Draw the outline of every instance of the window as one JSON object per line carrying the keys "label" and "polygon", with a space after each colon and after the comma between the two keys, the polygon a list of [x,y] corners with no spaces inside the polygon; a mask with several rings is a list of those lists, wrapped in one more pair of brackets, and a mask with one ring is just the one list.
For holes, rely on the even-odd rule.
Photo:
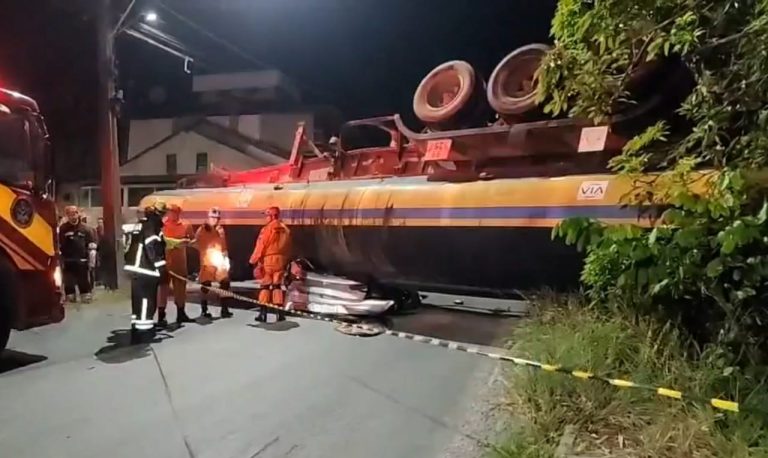
{"label": "window", "polygon": [[90,207],[90,188],[85,188],[85,187],[80,189],[78,197],[76,204],[79,206],[84,207]]}
{"label": "window", "polygon": [[102,206],[102,200],[101,189],[96,187],[82,187],[79,192],[78,199],[76,204],[81,207],[87,208],[94,207],[98,207]]}
{"label": "window", "polygon": [[177,175],[177,154],[166,154],[166,173],[169,175]]}
{"label": "window", "polygon": [[208,169],[208,156],[206,152],[201,152],[196,154],[196,167],[195,169],[197,173],[206,172]]}
{"label": "window", "polygon": [[102,200],[101,189],[99,188],[91,188],[90,191],[90,207],[101,207],[102,205]]}

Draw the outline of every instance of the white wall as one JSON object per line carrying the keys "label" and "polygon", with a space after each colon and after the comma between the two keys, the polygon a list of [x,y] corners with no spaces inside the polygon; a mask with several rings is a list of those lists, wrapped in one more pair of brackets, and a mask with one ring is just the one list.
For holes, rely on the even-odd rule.
{"label": "white wall", "polygon": [[243,115],[239,116],[211,116],[206,118],[210,121],[231,129],[236,130],[252,138],[257,139],[261,138],[262,129],[261,126],[263,115]]}
{"label": "white wall", "polygon": [[[58,186],[56,197],[56,202],[60,216],[63,216],[63,211],[66,206],[71,205],[76,205],[84,210],[84,214],[88,217],[88,221],[90,225],[95,226],[97,222],[97,218],[102,216],[103,207],[99,206],[90,206],[89,202],[85,202],[80,199],[82,187],[80,183],[63,183]],[[134,221],[136,217],[136,207],[123,206],[122,211],[122,220],[120,224]],[[124,198],[127,199],[127,187],[150,187],[153,185],[123,185]],[[70,199],[65,199],[65,194],[69,195]]]}
{"label": "white wall", "polygon": [[131,121],[129,140],[129,148],[128,157],[129,159],[138,153],[145,150],[158,142],[167,136],[172,132],[173,119],[151,119],[149,120],[139,120]]}
{"label": "white wall", "polygon": [[[245,170],[265,165],[258,160],[192,132],[183,132],[154,149],[122,166],[120,172],[122,176],[159,176],[167,174],[166,163],[166,154],[176,154],[177,175],[196,174],[196,154],[202,152],[207,153],[209,165],[232,170]],[[253,138],[260,138],[280,146],[289,151],[292,145],[297,124],[300,120],[307,124],[307,133],[311,138],[313,130],[312,114],[295,113],[297,114],[278,114],[244,115],[237,117],[208,117],[210,121],[239,131]],[[130,128],[128,160],[133,159],[136,155],[165,138],[173,132],[174,119],[133,120]],[[91,222],[95,223],[96,218],[101,215],[101,207],[90,207],[79,199],[81,187],[79,183],[63,183],[57,190],[58,203],[61,210],[66,205],[73,204],[85,208]],[[135,219],[135,210],[129,207],[123,207],[125,222]],[[63,196],[67,193],[71,195],[71,201],[64,201]],[[124,202],[128,202],[125,190]],[[135,185],[142,188],[150,185]]]}
{"label": "white wall", "polygon": [[[185,132],[178,135],[167,142],[122,166],[120,171],[122,176],[132,176],[163,175],[167,174],[166,163],[166,155],[171,154],[176,154],[177,174],[183,175],[196,173],[196,159],[197,153],[207,153],[209,164],[234,170],[240,170],[252,168],[264,165],[259,161],[218,143],[212,141],[195,133]],[[131,153],[128,158],[133,158],[136,153]]]}
{"label": "white wall", "polygon": [[305,122],[306,131],[308,139],[313,140],[314,125],[312,114],[306,113],[287,113],[285,114],[271,114],[261,115],[260,132],[262,140],[270,142],[290,151],[293,143],[298,122]]}
{"label": "white wall", "polygon": [[[166,154],[177,154],[177,174],[196,174],[196,153],[203,152],[208,154],[209,163],[234,170],[239,170],[257,167],[264,164],[237,151],[192,132],[181,133],[135,160],[131,161],[136,155],[165,138],[173,132],[173,119],[153,119],[149,120],[136,120],[131,122],[128,158],[130,162],[121,167],[121,175],[166,175]],[[238,117],[216,116],[208,117],[208,120],[240,132],[255,139],[262,139],[290,151],[298,122],[305,122],[308,136],[312,139],[313,131],[313,116],[308,113],[242,115]]]}

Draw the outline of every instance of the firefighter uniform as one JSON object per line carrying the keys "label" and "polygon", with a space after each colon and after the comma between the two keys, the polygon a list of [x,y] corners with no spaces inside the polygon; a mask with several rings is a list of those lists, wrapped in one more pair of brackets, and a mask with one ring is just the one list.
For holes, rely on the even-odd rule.
{"label": "firefighter uniform", "polygon": [[132,311],[131,334],[132,342],[137,338],[137,331],[151,331],[154,327],[153,317],[157,305],[158,289],[160,278],[166,267],[165,254],[165,243],[162,233],[162,214],[164,207],[159,204],[155,206],[146,208],[144,216],[133,230],[130,236],[130,244],[127,249],[125,259],[126,263],[124,269],[131,274],[131,289]]}
{"label": "firefighter uniform", "polygon": [[[208,215],[208,221],[198,229],[195,235],[195,245],[199,251],[200,269],[199,280],[202,286],[201,290],[202,296],[201,302],[202,316],[211,318],[208,308],[209,287],[215,282],[224,290],[230,290],[229,268],[230,269],[228,252],[224,228],[219,224],[220,218],[220,211],[216,208],[212,208]],[[221,298],[221,318],[227,318],[232,316],[225,301],[225,298]]]}
{"label": "firefighter uniform", "polygon": [[[186,279],[188,275],[187,262],[187,243],[192,241],[194,234],[193,227],[180,218],[181,208],[176,205],[168,205],[168,214],[164,220],[162,232],[167,245],[166,246],[165,258],[167,263],[167,272],[161,277],[158,304],[158,321],[161,326],[166,324],[165,318],[169,286],[173,290],[174,302],[177,308],[177,322],[187,322],[191,321],[185,313],[186,295],[186,281],[168,274],[172,272]],[[175,243],[173,247],[170,242]]]}
{"label": "firefighter uniform", "polygon": [[[259,302],[281,306],[284,302],[284,296],[282,288],[287,264],[289,260],[291,245],[289,228],[279,220],[279,208],[271,207],[266,211],[267,223],[261,230],[257,239],[255,248],[249,262],[256,265],[261,271]],[[265,310],[262,309],[261,319],[265,318]]]}
{"label": "firefighter uniform", "polygon": [[94,255],[90,252],[95,252],[96,244],[94,233],[80,218],[76,207],[66,207],[67,219],[60,227],[58,235],[60,251],[63,263],[64,287],[67,300],[71,302],[75,301],[77,288],[83,301],[87,302],[91,300],[92,285],[89,274],[89,261]]}

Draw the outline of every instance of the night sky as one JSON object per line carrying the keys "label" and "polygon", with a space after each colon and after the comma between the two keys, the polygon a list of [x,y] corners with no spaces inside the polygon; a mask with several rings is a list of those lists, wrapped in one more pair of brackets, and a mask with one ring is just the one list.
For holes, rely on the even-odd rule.
{"label": "night sky", "polygon": [[[447,60],[464,59],[486,77],[505,55],[523,44],[549,41],[549,25],[557,0],[163,0],[166,5],[217,36],[231,42],[249,56],[244,57],[214,42],[159,5],[154,6],[163,21],[157,26],[181,39],[201,60],[195,71],[200,73],[255,69],[259,63],[282,70],[300,85],[308,103],[330,104],[340,109],[347,119],[395,113],[410,114],[413,90],[430,69]],[[62,173],[95,176],[94,100],[96,50],[92,3],[96,0],[0,0],[0,84],[27,93],[38,100],[51,129],[56,156],[62,158],[57,165]],[[183,72],[182,61],[125,35],[118,40],[118,57],[130,114],[143,117],[170,113],[183,102],[191,86],[190,77]],[[150,109],[142,103],[156,85],[166,90],[168,104]]]}

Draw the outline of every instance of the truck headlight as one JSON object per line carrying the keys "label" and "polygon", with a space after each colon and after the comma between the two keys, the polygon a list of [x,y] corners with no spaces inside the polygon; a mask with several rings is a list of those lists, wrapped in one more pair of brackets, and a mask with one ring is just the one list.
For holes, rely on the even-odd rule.
{"label": "truck headlight", "polygon": [[63,282],[62,277],[62,272],[61,267],[57,265],[54,270],[52,275],[53,277],[54,283],[57,288],[61,288]]}

